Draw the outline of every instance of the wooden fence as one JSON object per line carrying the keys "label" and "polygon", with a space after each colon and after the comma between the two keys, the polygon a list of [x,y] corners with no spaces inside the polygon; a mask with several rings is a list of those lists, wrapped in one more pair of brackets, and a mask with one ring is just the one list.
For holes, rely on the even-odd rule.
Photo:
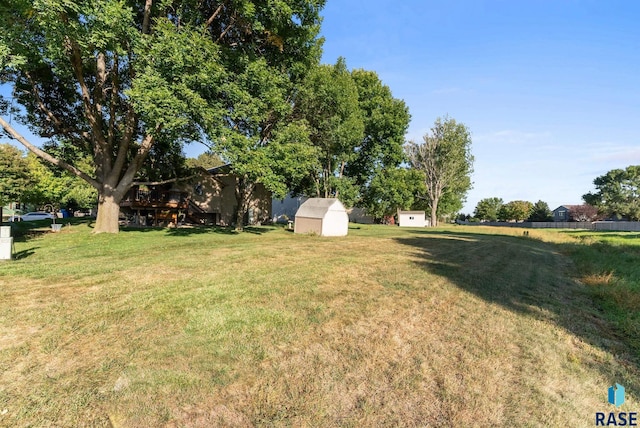
{"label": "wooden fence", "polygon": [[567,229],[603,230],[618,231],[640,231],[640,222],[622,221],[599,221],[595,222],[510,222],[458,222],[461,224],[476,226],[518,227],[525,228],[544,228]]}

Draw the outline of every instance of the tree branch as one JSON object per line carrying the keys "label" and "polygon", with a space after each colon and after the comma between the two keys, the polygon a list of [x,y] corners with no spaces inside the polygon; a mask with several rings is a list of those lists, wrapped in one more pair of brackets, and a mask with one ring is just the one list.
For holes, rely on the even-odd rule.
{"label": "tree branch", "polygon": [[93,144],[94,160],[98,169],[97,173],[99,177],[112,168],[107,159],[106,153],[106,142],[102,131],[101,124],[97,116],[100,112],[96,110],[92,104],[90,92],[88,87],[84,79],[82,68],[83,61],[78,43],[67,37],[66,40],[67,46],[71,51],[71,56],[70,61],[77,81],[80,87],[85,113],[91,127],[93,136],[92,140]]}
{"label": "tree branch", "polygon": [[124,193],[129,187],[133,181],[134,176],[138,171],[152,147],[155,141],[155,135],[162,129],[162,125],[157,125],[154,134],[147,134],[141,144],[134,158],[131,162],[117,185],[118,191],[122,191]]}
{"label": "tree branch", "polygon": [[221,4],[207,21],[206,24],[205,28],[209,27],[210,26],[221,11],[224,5],[225,4]]}
{"label": "tree branch", "polygon": [[45,104],[40,96],[40,93],[36,84],[31,75],[28,71],[26,75],[32,87],[32,93],[37,103],[39,109],[51,122],[55,132],[51,133],[45,133],[44,137],[51,137],[57,134],[62,134],[74,140],[84,139],[88,144],[91,140],[90,135],[86,132],[73,132],[76,131],[65,127],[63,123],[53,113]]}
{"label": "tree branch", "polygon": [[119,62],[118,55],[116,52],[114,55],[114,63],[113,68],[112,79],[111,96],[109,106],[109,121],[107,133],[107,138],[109,146],[113,147],[115,131],[116,119],[116,104],[118,100],[119,89]]}
{"label": "tree branch", "polygon": [[182,181],[186,181],[196,177],[200,176],[200,174],[196,174],[186,177],[177,177],[170,179],[160,181],[152,182],[144,182],[136,181],[132,182],[132,185],[145,185],[150,186],[166,184],[174,182]]}
{"label": "tree branch", "polygon": [[150,21],[151,9],[153,1],[154,0],[146,0],[145,2],[144,13],[142,29],[142,33],[145,34],[149,34],[150,32]]}
{"label": "tree branch", "polygon": [[229,23],[220,35],[216,41],[218,44],[227,33],[234,25],[235,20],[235,16],[232,16]]}
{"label": "tree branch", "polygon": [[0,125],[10,137],[16,140],[40,158],[66,170],[71,173],[81,178],[98,190],[101,188],[101,184],[87,174],[72,165],[65,162],[54,157],[35,146],[29,142],[21,135],[8,123],[0,116]]}

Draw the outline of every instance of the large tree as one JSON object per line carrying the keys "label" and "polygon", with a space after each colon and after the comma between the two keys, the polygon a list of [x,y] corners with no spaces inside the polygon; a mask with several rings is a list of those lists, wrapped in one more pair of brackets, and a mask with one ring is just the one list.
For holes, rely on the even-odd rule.
{"label": "large tree", "polygon": [[498,212],[498,216],[499,220],[504,221],[513,221],[520,222],[528,219],[531,214],[533,208],[533,204],[530,201],[516,200],[515,201],[511,201],[503,205]]}
{"label": "large tree", "polygon": [[498,218],[498,213],[500,209],[504,203],[502,199],[497,197],[490,198],[486,198],[479,201],[476,206],[474,214],[474,217],[482,221],[496,221]]}
{"label": "large tree", "polygon": [[457,122],[453,119],[446,117],[444,119],[438,118],[428,134],[424,135],[422,143],[410,142],[405,147],[408,159],[412,167],[424,173],[426,192],[425,199],[430,213],[431,225],[436,227],[438,218],[438,205],[446,192],[452,197],[463,197],[471,186],[470,176],[473,170],[473,157],[471,153],[471,138],[469,129],[463,124]]}
{"label": "large tree", "polygon": [[551,211],[547,203],[541,200],[539,200],[532,206],[528,221],[537,222],[548,222],[553,221],[553,216]]}
{"label": "large tree", "polygon": [[[360,201],[368,204],[375,199],[382,202],[379,198],[384,192],[373,195],[379,188],[380,180],[395,180],[405,172],[395,171],[405,159],[403,151],[404,137],[411,117],[404,101],[394,98],[389,87],[383,84],[375,72],[359,69],[348,72],[344,58],[339,58],[335,65],[321,65],[311,72],[296,95],[295,100],[294,116],[308,123],[311,143],[317,148],[319,159],[317,166],[296,190],[304,194],[323,197],[338,197],[349,207]],[[368,188],[374,183],[375,190]],[[379,180],[373,181],[380,174]]]}
{"label": "large tree", "polygon": [[186,165],[190,168],[199,168],[208,169],[213,168],[224,165],[226,162],[218,155],[210,151],[201,154],[196,158],[190,158],[186,159]]}
{"label": "large tree", "polygon": [[596,178],[593,182],[597,190],[596,192],[589,192],[582,197],[586,203],[595,206],[604,214],[620,217],[625,217],[631,220],[640,220],[640,165],[632,165],[623,170],[621,169],[615,169],[608,172],[604,175]]}
{"label": "large tree", "polygon": [[29,171],[29,165],[22,153],[15,147],[9,144],[0,144],[0,224],[2,221],[2,209],[5,204],[12,202],[22,201],[25,194],[33,183],[33,179]]}
{"label": "large tree", "polygon": [[[397,167],[406,160],[403,148],[405,141],[405,136],[411,118],[407,107],[404,101],[393,97],[391,90],[388,86],[383,84],[376,72],[359,69],[350,72],[357,89],[359,109],[362,117],[364,128],[363,136],[357,147],[357,155],[345,168],[347,175],[354,178],[356,184],[363,192],[372,178],[384,170],[390,170]],[[404,174],[404,172],[396,172],[396,174]]]}
{"label": "large tree", "polygon": [[306,173],[317,165],[317,153],[309,139],[309,132],[306,123],[292,117],[292,104],[290,100],[296,84],[284,72],[269,66],[263,58],[252,62],[243,73],[238,73],[237,80],[245,90],[246,99],[235,100],[234,105],[233,132],[215,143],[213,149],[232,165],[233,171],[237,177],[236,192],[236,230],[243,229],[243,220],[249,208],[251,197],[259,182],[276,197],[284,198],[289,189],[299,183]]}
{"label": "large tree", "polygon": [[[52,155],[21,136],[10,122],[0,116],[0,124],[6,133],[40,157],[82,178],[96,189],[99,196],[95,232],[118,232],[119,201],[136,181],[150,179],[143,173],[146,160],[155,153],[159,160],[176,154],[187,141],[221,141],[230,134],[241,131],[237,125],[246,106],[251,105],[254,96],[236,78],[260,60],[291,78],[301,75],[319,56],[319,11],[325,0],[280,0],[275,4],[254,0],[223,1],[117,0],[43,0],[36,2],[9,0],[0,5],[0,21],[4,23],[0,39],[0,83],[12,85],[14,101],[23,108],[12,113],[13,117],[27,124],[39,135],[57,144],[65,141],[92,157],[90,171]],[[8,100],[0,100],[1,115],[8,115]]]}
{"label": "large tree", "polygon": [[346,170],[348,164],[357,158],[357,149],[363,140],[364,132],[363,118],[358,103],[358,89],[349,71],[343,58],[339,58],[335,65],[320,65],[310,72],[295,97],[295,117],[308,123],[311,143],[317,148],[319,161],[316,169],[312,170],[306,181],[301,184],[300,193],[326,198],[333,197],[339,198],[348,205],[352,205],[357,195],[356,181],[347,175]]}
{"label": "large tree", "polygon": [[412,208],[417,201],[416,195],[424,192],[424,180],[421,172],[414,169],[406,168],[391,168],[381,170],[371,178],[362,195],[362,202],[364,207],[369,215],[373,216],[376,220],[380,220],[387,216],[392,216],[396,213],[398,209],[405,210]]}

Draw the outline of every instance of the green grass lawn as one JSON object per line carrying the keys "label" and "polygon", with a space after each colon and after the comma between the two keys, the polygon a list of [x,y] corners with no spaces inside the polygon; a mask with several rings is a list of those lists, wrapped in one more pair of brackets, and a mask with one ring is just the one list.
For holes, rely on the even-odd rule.
{"label": "green grass lawn", "polygon": [[0,426],[112,426],[116,427],[301,426],[595,426],[595,412],[614,410],[607,402],[607,388],[617,381],[627,388],[627,401],[620,410],[640,411],[638,269],[640,258],[637,234],[564,231],[533,231],[525,238],[521,230],[478,227],[423,229],[352,225],[346,239],[295,235],[279,227],[259,227],[237,235],[225,229],[126,229],[116,236],[91,234],[91,223],[76,220],[59,233],[38,232],[25,225],[19,225],[15,260],[0,263]]}

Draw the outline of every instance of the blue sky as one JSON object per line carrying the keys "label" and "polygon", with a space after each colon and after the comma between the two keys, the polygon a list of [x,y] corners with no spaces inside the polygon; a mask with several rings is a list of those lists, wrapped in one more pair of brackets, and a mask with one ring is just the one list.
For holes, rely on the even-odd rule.
{"label": "blue sky", "polygon": [[[406,139],[419,141],[437,118],[447,115],[467,125],[472,133],[472,150],[475,157],[473,186],[462,212],[472,213],[478,201],[488,197],[500,197],[506,202],[518,199],[547,202],[552,210],[559,205],[581,203],[581,195],[594,189],[592,180],[612,169],[640,163],[640,86],[638,81],[640,74],[640,2],[633,0],[490,0],[400,0],[393,2],[378,0],[328,0],[323,13],[322,34],[325,38],[323,63],[334,63],[339,56],[345,57],[349,67],[376,71],[395,96],[406,102],[413,116]],[[201,145],[187,147],[187,153],[193,157],[203,150]]]}
{"label": "blue sky", "polygon": [[375,70],[396,96],[406,102],[413,116],[406,139],[419,141],[437,118],[446,115],[466,124],[472,132],[472,151],[475,157],[474,187],[469,193],[463,212],[472,213],[478,201],[488,197],[501,197],[505,202],[518,199],[547,202],[552,210],[560,205],[581,203],[581,195],[594,189],[592,180],[612,169],[640,163],[640,87],[638,79],[640,75],[640,1],[543,0],[493,1],[471,0],[427,1],[329,0],[323,12],[324,63],[334,63],[339,56],[345,57],[349,68]]}

